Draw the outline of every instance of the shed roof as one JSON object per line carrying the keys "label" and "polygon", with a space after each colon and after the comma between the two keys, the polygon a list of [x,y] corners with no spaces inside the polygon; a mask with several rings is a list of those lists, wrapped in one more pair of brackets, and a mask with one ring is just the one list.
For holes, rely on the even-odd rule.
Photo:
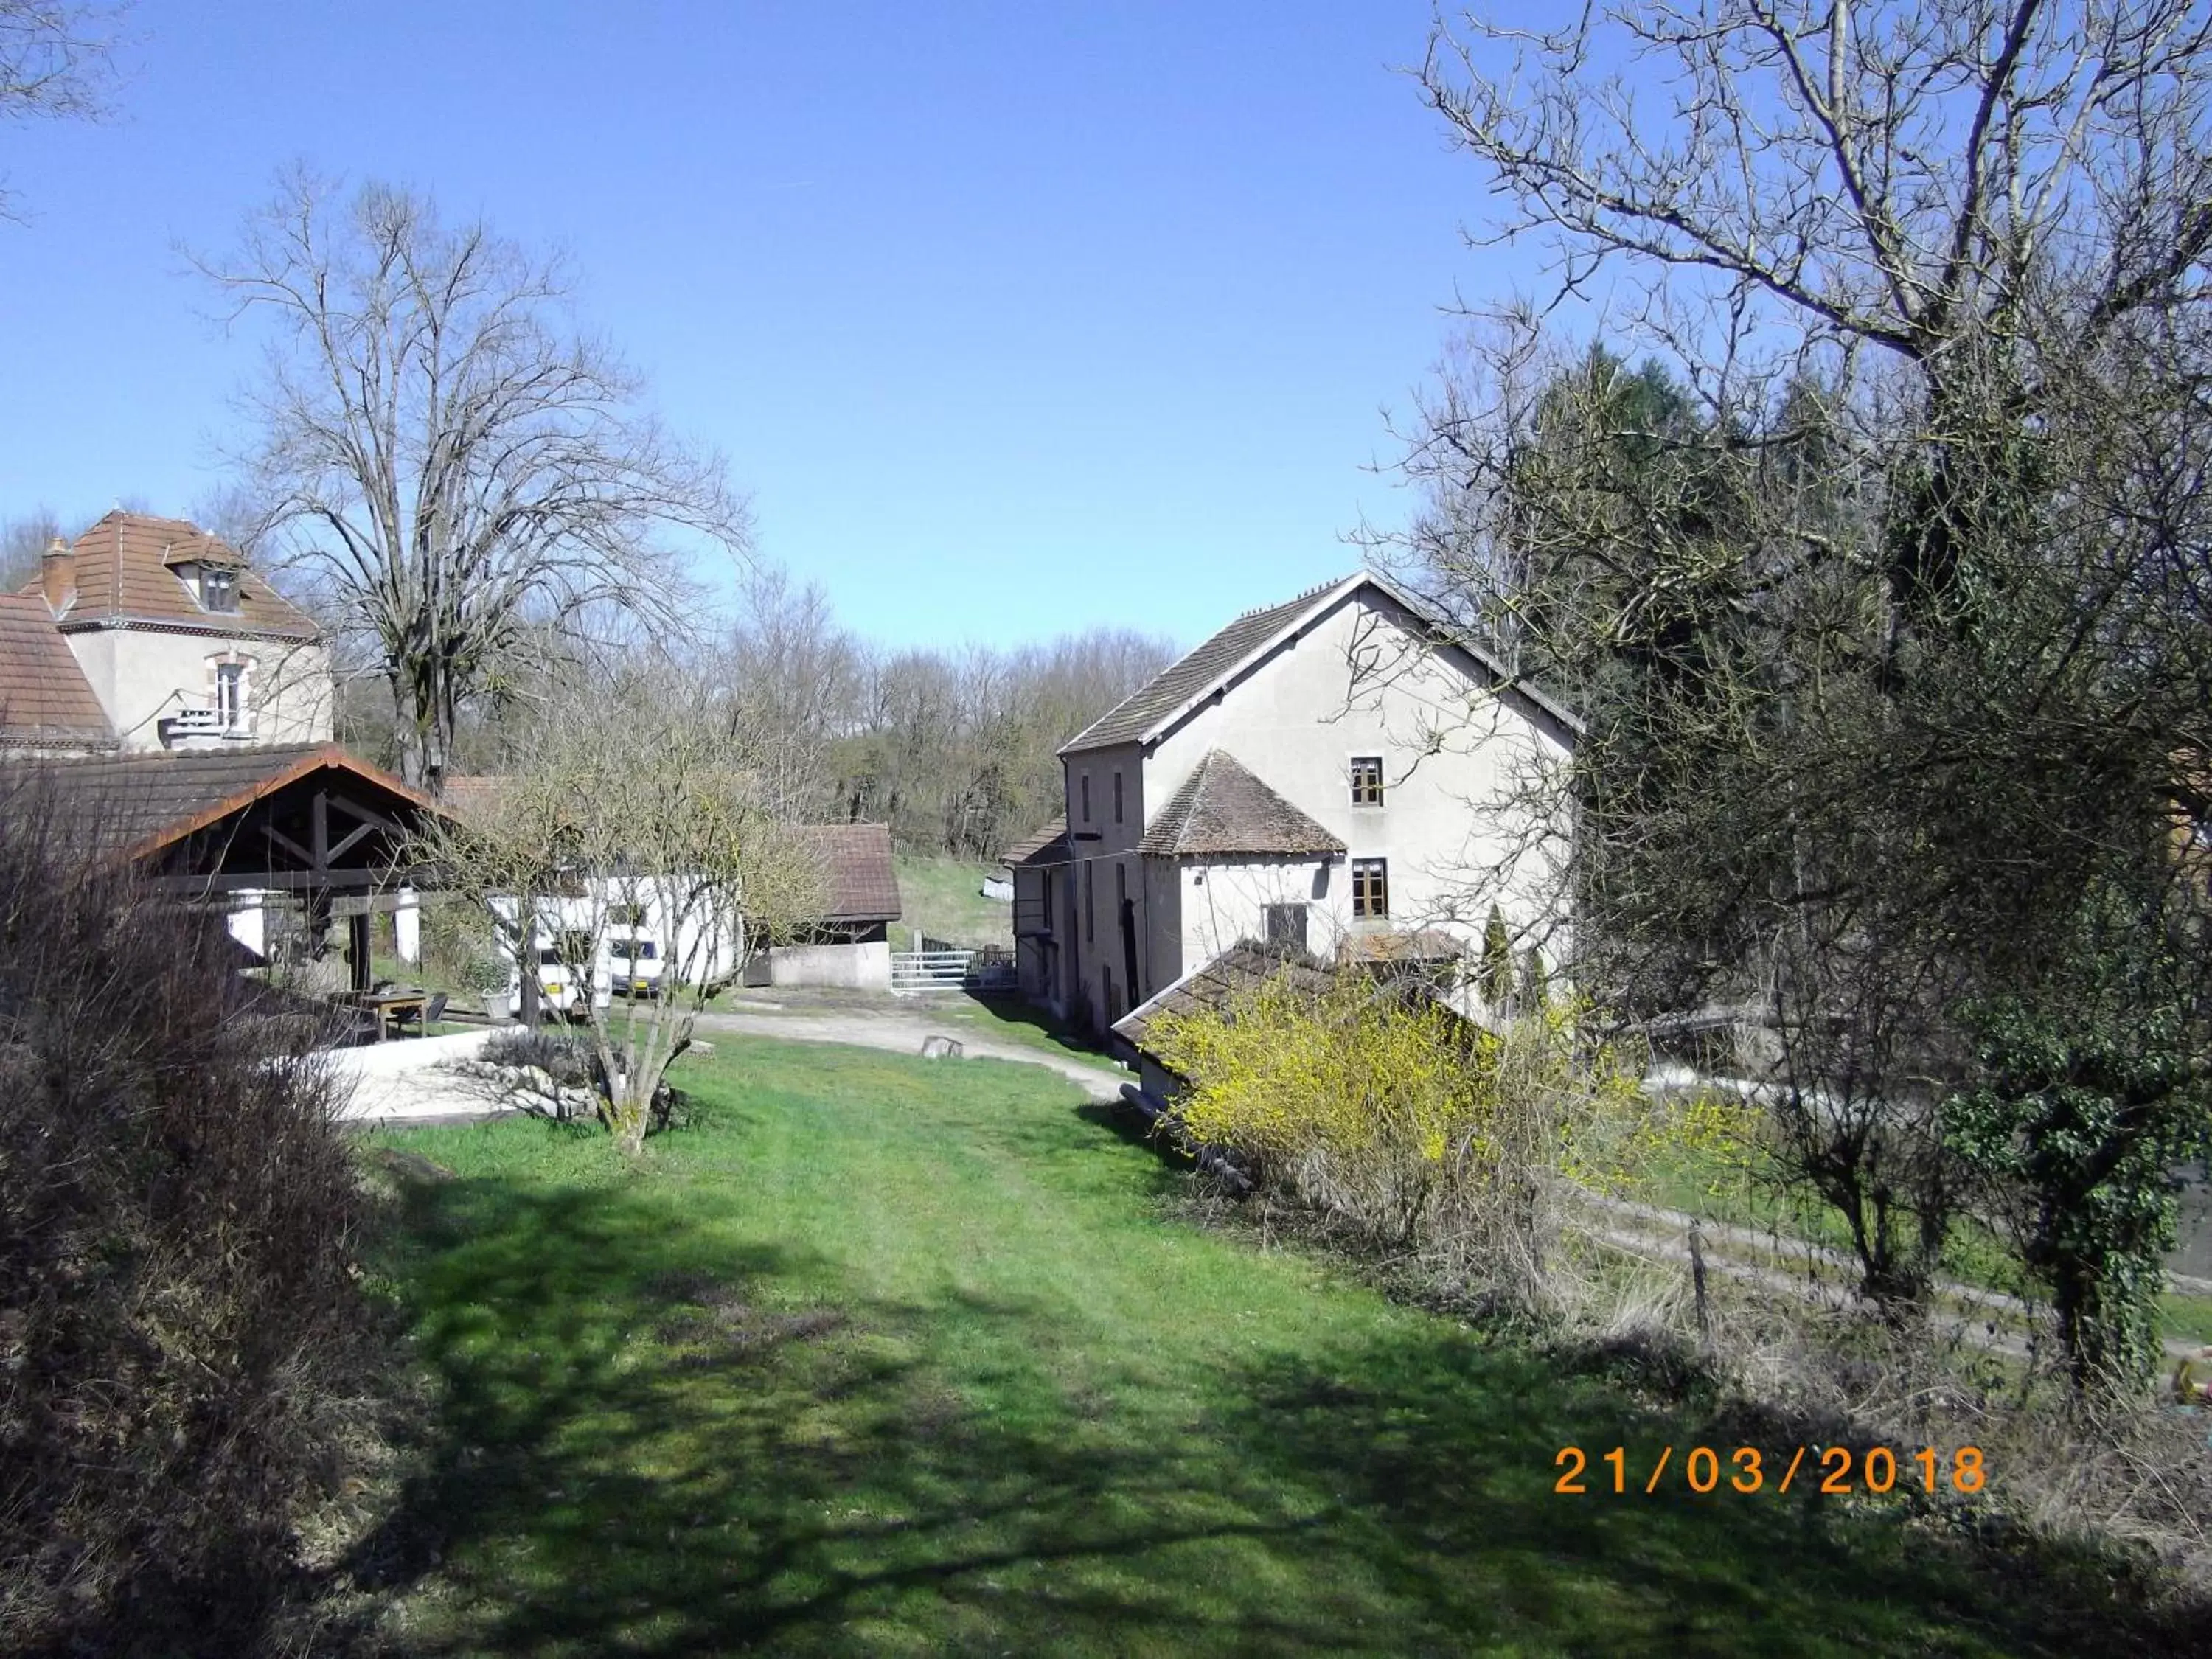
{"label": "shed roof", "polygon": [[826,901],[823,921],[836,923],[896,921],[903,914],[888,826],[878,823],[807,826],[803,832],[818,848],[824,863]]}
{"label": "shed roof", "polygon": [[1332,987],[1335,974],[1296,947],[1249,939],[1238,943],[1139,1005],[1113,1024],[1112,1030],[1144,1053],[1152,1053],[1147,1043],[1156,1022],[1165,1015],[1182,1016],[1224,1009],[1237,998],[1279,979],[1295,991],[1319,994]]}
{"label": "shed roof", "polygon": [[[310,641],[320,635],[315,623],[276,592],[236,550],[190,521],[117,511],[105,515],[76,540],[70,551],[74,595],[54,622],[64,630],[92,626],[134,623],[239,635]],[[210,611],[204,609],[173,567],[196,561],[237,568],[236,611]],[[42,578],[20,591],[26,597],[43,592]]]}
{"label": "shed roof", "polygon": [[120,754],[40,762],[76,834],[93,850],[135,859],[148,856],[317,770],[329,769],[346,773],[421,810],[435,811],[435,804],[403,783],[349,755],[336,743],[213,750]]}
{"label": "shed roof", "polygon": [[118,740],[98,698],[42,598],[0,594],[0,744],[25,746],[112,747]]}
{"label": "shed roof", "polygon": [[1139,843],[1141,853],[1159,856],[1244,855],[1313,856],[1346,853],[1343,842],[1248,770],[1224,750],[1212,749],[1157,815]]}
{"label": "shed roof", "polygon": [[1040,867],[1067,862],[1070,848],[1065,815],[1054,817],[1030,835],[1017,842],[1007,848],[1001,861],[1009,867]]}

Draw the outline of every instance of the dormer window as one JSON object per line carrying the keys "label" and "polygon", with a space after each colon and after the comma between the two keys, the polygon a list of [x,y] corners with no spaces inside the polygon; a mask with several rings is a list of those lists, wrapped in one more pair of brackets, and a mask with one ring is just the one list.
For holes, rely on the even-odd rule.
{"label": "dormer window", "polygon": [[234,613],[238,609],[238,573],[234,569],[203,564],[198,567],[198,600],[203,609],[211,612]]}

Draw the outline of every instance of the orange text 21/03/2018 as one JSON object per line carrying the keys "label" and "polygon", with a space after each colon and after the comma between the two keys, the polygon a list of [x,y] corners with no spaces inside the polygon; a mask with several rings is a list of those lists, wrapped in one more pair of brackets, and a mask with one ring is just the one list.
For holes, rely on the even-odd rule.
{"label": "orange text 21/03/2018", "polygon": [[1639,1455],[1620,1445],[1594,1455],[1571,1444],[1560,1449],[1554,1460],[1559,1474],[1553,1490],[1562,1496],[1653,1494],[1669,1489],[1703,1493],[1723,1491],[1747,1495],[1770,1491],[1784,1494],[1798,1486],[1827,1495],[1885,1494],[1903,1486],[1932,1493],[1943,1489],[1970,1495],[1984,1491],[1989,1476],[1981,1449],[1967,1444],[1949,1451],[1927,1446],[1905,1452],[1879,1445],[1860,1449],[1839,1446],[1787,1448],[1778,1453],[1744,1445],[1727,1449],[1697,1445],[1680,1454],[1671,1445]]}

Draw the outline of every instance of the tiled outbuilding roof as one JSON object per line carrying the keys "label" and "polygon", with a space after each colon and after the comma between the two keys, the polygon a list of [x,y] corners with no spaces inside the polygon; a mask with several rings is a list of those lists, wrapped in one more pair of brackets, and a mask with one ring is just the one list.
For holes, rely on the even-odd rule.
{"label": "tiled outbuilding roof", "polygon": [[[100,623],[134,623],[191,629],[222,634],[309,641],[319,635],[315,623],[282,597],[228,544],[188,521],[118,511],[109,513],[76,539],[70,550],[73,596],[56,620],[64,630]],[[236,569],[236,611],[212,611],[204,609],[173,567],[198,561]],[[43,592],[43,577],[20,591],[29,596]]]}
{"label": "tiled outbuilding roof", "polygon": [[1292,946],[1245,939],[1137,1006],[1112,1026],[1113,1030],[1142,1052],[1151,1052],[1146,1042],[1155,1022],[1164,1016],[1223,1011],[1237,998],[1279,979],[1296,993],[1320,995],[1334,983],[1334,974]]}
{"label": "tiled outbuilding roof", "polygon": [[331,744],[196,751],[153,752],[34,762],[56,793],[58,803],[83,842],[96,851],[141,856],[211,823],[306,775],[327,767],[349,772],[418,808],[435,810],[428,799]]}
{"label": "tiled outbuilding roof", "polygon": [[105,713],[64,636],[56,628],[46,601],[35,596],[0,595],[0,745],[35,747],[112,747],[118,741]]}
{"label": "tiled outbuilding roof", "polygon": [[1009,847],[1001,861],[1009,867],[1037,867],[1066,863],[1070,853],[1065,816],[1057,817],[1036,831]]}
{"label": "tiled outbuilding roof", "polygon": [[865,823],[807,827],[803,833],[818,847],[825,866],[826,909],[821,920],[830,922],[890,921],[899,919],[902,912],[888,826]]}
{"label": "tiled outbuilding roof", "polygon": [[1139,843],[1140,852],[1158,856],[1243,855],[1311,856],[1346,852],[1344,842],[1252,774],[1225,750],[1211,750],[1148,826]]}

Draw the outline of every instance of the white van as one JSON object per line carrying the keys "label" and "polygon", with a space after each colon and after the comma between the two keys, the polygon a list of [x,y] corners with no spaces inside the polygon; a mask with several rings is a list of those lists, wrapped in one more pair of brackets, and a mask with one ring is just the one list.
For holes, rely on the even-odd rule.
{"label": "white van", "polygon": [[606,943],[607,968],[614,992],[625,996],[658,998],[663,991],[665,963],[656,939],[641,929],[617,929],[611,933]]}
{"label": "white van", "polygon": [[[541,942],[536,952],[540,1014],[573,1018],[586,1012],[586,1005],[581,999],[588,994],[591,1006],[605,1008],[610,1006],[611,987],[607,966],[601,963],[580,974],[573,969],[557,945]],[[519,974],[510,983],[510,996],[520,998]]]}

